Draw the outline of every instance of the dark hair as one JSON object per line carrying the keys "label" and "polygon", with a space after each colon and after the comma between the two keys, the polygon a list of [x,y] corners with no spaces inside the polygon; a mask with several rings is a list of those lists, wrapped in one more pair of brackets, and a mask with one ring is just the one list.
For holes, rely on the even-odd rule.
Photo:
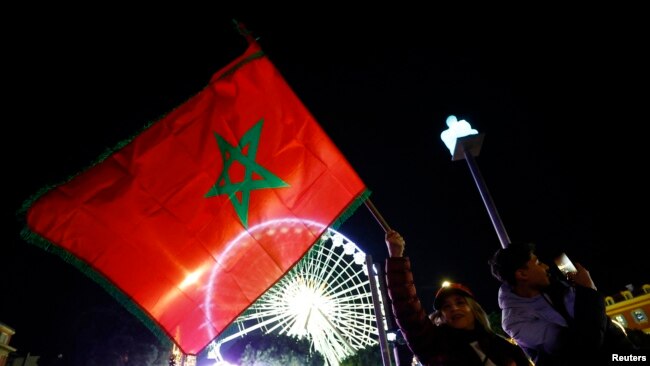
{"label": "dark hair", "polygon": [[492,275],[500,281],[508,284],[512,286],[516,285],[515,272],[520,268],[525,267],[535,249],[535,245],[532,243],[511,243],[506,248],[502,248],[496,251],[492,258],[488,261],[491,268]]}

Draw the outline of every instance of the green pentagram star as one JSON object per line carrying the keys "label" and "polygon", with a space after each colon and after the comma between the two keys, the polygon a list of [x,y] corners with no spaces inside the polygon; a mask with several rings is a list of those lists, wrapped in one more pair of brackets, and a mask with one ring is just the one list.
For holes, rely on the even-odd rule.
{"label": "green pentagram star", "polygon": [[[263,118],[247,131],[236,146],[231,145],[221,136],[215,132],[218,146],[220,150],[223,161],[223,169],[215,184],[205,196],[206,198],[221,195],[228,195],[229,198],[238,216],[244,227],[248,228],[248,209],[250,197],[250,191],[257,189],[288,187],[289,185],[272,173],[260,165],[255,162],[255,160],[263,123]],[[241,163],[245,169],[245,174],[242,182],[234,183],[231,180],[228,172],[230,168],[235,161]],[[244,155],[244,149],[248,144],[248,154]],[[259,179],[253,179],[253,172],[261,178]],[[237,193],[241,193],[241,198],[238,198]]]}

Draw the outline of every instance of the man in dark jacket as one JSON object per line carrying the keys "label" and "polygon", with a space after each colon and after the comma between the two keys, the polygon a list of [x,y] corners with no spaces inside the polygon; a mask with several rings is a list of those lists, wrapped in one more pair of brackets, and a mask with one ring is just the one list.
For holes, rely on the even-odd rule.
{"label": "man in dark jacket", "polygon": [[511,244],[507,247],[498,250],[490,261],[492,274],[502,282],[498,295],[499,305],[502,310],[502,327],[526,352],[537,366],[551,365],[606,364],[610,361],[613,353],[630,351],[636,349],[622,331],[613,325],[610,318],[606,315],[604,297],[598,293],[587,269],[576,262],[576,272],[570,272],[566,281],[554,280],[549,271],[549,266],[539,260],[534,252],[534,244]]}

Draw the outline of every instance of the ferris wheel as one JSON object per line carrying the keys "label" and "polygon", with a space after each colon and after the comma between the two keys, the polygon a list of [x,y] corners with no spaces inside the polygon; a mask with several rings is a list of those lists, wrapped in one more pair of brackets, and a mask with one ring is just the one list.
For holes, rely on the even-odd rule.
{"label": "ferris wheel", "polygon": [[220,350],[222,344],[256,330],[308,339],[325,360],[326,365],[335,366],[347,357],[366,347],[378,344],[378,331],[366,261],[366,255],[349,239],[335,230],[328,228],[319,240],[301,260],[280,280],[243,313],[229,328],[230,332],[225,332],[208,347],[209,357],[223,362]]}

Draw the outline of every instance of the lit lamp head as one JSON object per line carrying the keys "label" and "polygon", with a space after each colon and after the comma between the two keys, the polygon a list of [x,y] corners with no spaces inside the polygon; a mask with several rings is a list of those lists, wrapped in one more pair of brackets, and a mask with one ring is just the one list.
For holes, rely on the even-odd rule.
{"label": "lit lamp head", "polygon": [[465,151],[469,152],[474,156],[478,156],[482,144],[483,136],[482,134],[479,135],[477,130],[472,128],[470,124],[465,120],[457,120],[456,115],[450,115],[446,121],[448,128],[441,133],[440,137],[452,155],[452,160],[460,160],[464,158]]}

